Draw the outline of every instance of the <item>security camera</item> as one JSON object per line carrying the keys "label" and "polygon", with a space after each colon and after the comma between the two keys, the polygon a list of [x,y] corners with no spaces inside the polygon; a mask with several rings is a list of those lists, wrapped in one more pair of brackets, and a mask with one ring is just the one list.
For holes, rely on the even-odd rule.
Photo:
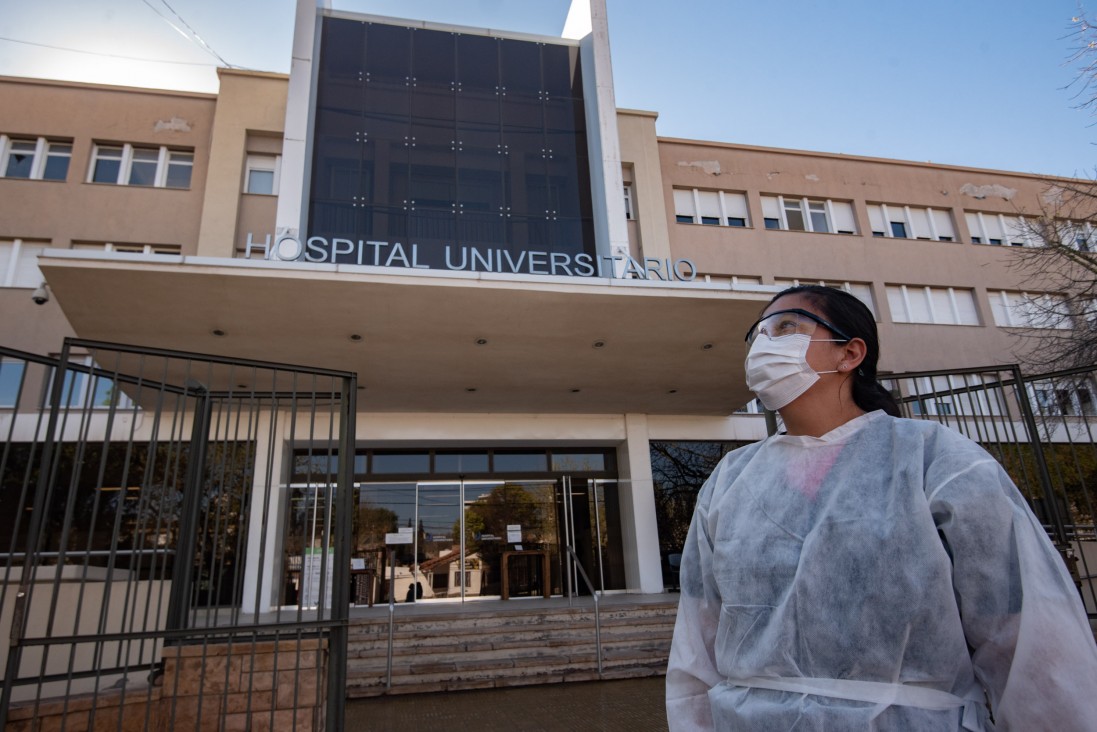
{"label": "security camera", "polygon": [[32,299],[35,304],[39,305],[43,305],[49,301],[49,293],[47,289],[47,282],[42,282],[32,294]]}

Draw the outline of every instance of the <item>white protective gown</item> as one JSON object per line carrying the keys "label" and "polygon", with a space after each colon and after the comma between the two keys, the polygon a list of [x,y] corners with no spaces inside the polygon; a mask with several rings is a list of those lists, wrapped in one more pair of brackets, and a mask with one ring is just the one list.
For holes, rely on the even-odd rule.
{"label": "white protective gown", "polygon": [[1054,730],[1058,732],[1097,730],[1097,648],[1077,591],[1053,545],[1000,465],[977,444],[936,423],[895,418],[873,411],[819,438],[775,436],[727,454],[702,488],[682,557],[680,602],[667,674],[667,711],[671,732],[699,730]]}

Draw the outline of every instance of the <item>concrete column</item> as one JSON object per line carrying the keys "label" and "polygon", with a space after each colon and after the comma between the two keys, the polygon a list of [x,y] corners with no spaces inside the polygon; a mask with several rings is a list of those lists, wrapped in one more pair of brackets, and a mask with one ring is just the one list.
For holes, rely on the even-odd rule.
{"label": "concrete column", "polygon": [[[242,603],[242,611],[249,614],[270,612],[280,602],[276,596],[281,565],[281,530],[286,498],[282,478],[284,447],[282,412],[267,412],[259,414],[255,434],[255,458],[253,483],[251,492],[247,544],[244,560],[245,567]],[[257,602],[256,588],[260,588]]]}
{"label": "concrete column", "polygon": [[307,233],[300,231],[304,218],[308,192],[310,145],[308,133],[312,104],[313,81],[315,72],[313,61],[316,53],[319,26],[318,11],[331,8],[330,0],[297,0],[290,74],[286,108],[281,169],[275,227],[275,240],[285,236],[297,237]]}
{"label": "concrete column", "polygon": [[625,563],[626,585],[629,590],[645,593],[662,593],[664,588],[662,574],[651,465],[647,414],[626,414],[625,419],[626,440],[618,449],[618,467],[620,479],[619,495],[622,525],[622,540]]}
{"label": "concrete column", "polygon": [[[608,20],[605,0],[573,0],[565,26],[563,37],[579,39],[583,78],[593,197],[594,224],[598,256],[628,257],[630,251],[623,195],[623,177],[609,41]],[[623,271],[624,262],[616,262],[617,276]]]}

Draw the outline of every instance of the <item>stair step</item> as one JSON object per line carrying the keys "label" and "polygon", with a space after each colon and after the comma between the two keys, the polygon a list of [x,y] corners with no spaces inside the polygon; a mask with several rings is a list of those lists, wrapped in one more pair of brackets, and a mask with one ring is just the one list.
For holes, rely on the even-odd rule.
{"label": "stair step", "polygon": [[[355,697],[499,687],[599,679],[594,633],[595,617],[592,607],[533,608],[523,602],[523,607],[474,611],[398,614],[395,618],[391,689],[386,688],[388,641],[388,618],[353,619],[349,628],[347,680],[348,696]],[[676,602],[600,608],[603,680],[664,674],[677,610]]]}

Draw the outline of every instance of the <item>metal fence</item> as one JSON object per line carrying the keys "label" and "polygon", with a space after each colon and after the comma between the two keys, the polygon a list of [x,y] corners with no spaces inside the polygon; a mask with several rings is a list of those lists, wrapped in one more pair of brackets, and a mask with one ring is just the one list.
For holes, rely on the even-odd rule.
{"label": "metal fence", "polygon": [[[336,483],[311,492],[296,507],[318,516],[318,530],[294,570],[284,553],[283,538],[288,489],[281,481],[296,450],[353,455],[356,376],[348,373],[70,339],[55,359],[0,348],[0,537],[8,537],[0,547],[0,667],[3,671],[0,729],[185,729],[268,728],[308,730],[342,726],[350,584],[351,463],[341,464]],[[281,594],[288,577],[301,588],[301,602],[283,609]]]}
{"label": "metal fence", "polygon": [[899,401],[905,417],[939,421],[982,445],[1004,466],[1063,555],[1077,583],[1090,616],[1097,617],[1097,534],[1094,521],[1097,493],[1097,366],[1025,377],[1018,366],[994,367],[888,375],[884,381]]}

